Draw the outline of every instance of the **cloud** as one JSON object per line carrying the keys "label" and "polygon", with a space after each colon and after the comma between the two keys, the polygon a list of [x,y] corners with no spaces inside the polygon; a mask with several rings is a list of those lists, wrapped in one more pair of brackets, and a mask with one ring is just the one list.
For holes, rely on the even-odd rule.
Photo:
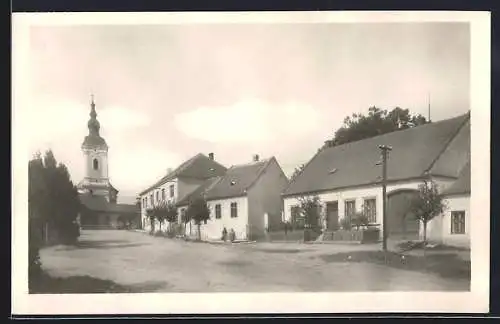
{"label": "cloud", "polygon": [[320,113],[310,106],[295,102],[288,102],[280,104],[274,104],[256,99],[248,99],[239,101],[229,106],[215,107],[200,107],[194,110],[176,115],[174,121],[178,129],[190,137],[216,143],[246,143],[265,142],[277,138],[300,137],[315,130],[321,120]]}

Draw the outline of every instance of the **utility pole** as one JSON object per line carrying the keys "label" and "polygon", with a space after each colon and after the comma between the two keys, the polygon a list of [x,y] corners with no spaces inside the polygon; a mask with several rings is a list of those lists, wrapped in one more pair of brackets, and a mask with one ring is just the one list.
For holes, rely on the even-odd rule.
{"label": "utility pole", "polygon": [[381,150],[382,156],[382,166],[383,170],[382,173],[382,195],[383,217],[383,223],[382,221],[383,227],[383,251],[387,251],[388,224],[387,219],[387,200],[386,193],[387,171],[387,158],[388,152],[392,150],[392,148],[386,145],[379,145],[379,149]]}

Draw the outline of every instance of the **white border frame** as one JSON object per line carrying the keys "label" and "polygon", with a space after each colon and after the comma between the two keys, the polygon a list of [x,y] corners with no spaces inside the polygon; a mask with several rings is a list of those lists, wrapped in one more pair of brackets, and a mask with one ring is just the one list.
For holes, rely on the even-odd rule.
{"label": "white border frame", "polygon": [[[438,11],[374,12],[368,11],[324,12],[243,12],[221,13],[210,12],[174,13],[13,13],[13,47],[12,170],[13,174],[12,181],[12,313],[25,315],[40,314],[149,314],[268,313],[403,312],[487,312],[489,308],[489,210],[490,156],[489,151],[490,133],[490,12],[454,12]],[[125,24],[130,25],[163,24],[222,23],[315,23],[320,22],[354,23],[367,22],[470,22],[471,40],[471,118],[472,180],[471,211],[475,216],[471,226],[471,256],[472,270],[471,291],[462,293],[449,292],[317,293],[219,293],[110,294],[29,295],[27,287],[27,173],[28,150],[26,129],[22,125],[24,111],[15,109],[22,101],[29,100],[29,66],[25,64],[29,50],[29,27],[36,25],[106,25]]]}

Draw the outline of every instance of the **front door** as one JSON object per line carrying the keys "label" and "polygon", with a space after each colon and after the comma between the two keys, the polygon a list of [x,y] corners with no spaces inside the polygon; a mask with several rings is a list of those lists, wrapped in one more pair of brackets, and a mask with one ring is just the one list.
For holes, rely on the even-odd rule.
{"label": "front door", "polygon": [[338,228],[339,223],[338,216],[338,202],[336,201],[334,202],[327,202],[326,206],[327,220],[327,226],[328,230],[337,230]]}

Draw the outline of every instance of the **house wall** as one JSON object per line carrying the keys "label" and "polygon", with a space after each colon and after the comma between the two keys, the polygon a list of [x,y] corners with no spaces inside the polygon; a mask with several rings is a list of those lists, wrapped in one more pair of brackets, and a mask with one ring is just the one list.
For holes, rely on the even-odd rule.
{"label": "house wall", "polygon": [[[211,200],[207,202],[210,212],[210,220],[208,220],[206,224],[201,224],[201,237],[205,240],[218,240],[221,238],[223,229],[225,227],[229,234],[230,228],[234,229],[236,235],[236,239],[247,239],[248,209],[248,201],[247,197],[236,197],[238,198],[233,198],[217,200]],[[191,236],[195,236],[197,232],[197,225],[193,222],[192,222],[186,226],[186,235]],[[230,218],[230,205],[232,202],[236,202],[238,207],[238,217],[234,218]],[[221,218],[216,220],[215,216],[215,204],[221,204]]]}
{"label": "house wall", "polygon": [[[470,195],[460,195],[455,196],[449,196],[444,200],[447,207],[443,214],[432,219],[428,224],[428,240],[434,242],[441,243],[446,245],[462,247],[470,247]],[[465,234],[451,234],[451,211],[465,211]]]}
{"label": "house wall", "polygon": [[270,228],[276,228],[281,221],[281,215],[283,208],[283,203],[281,193],[286,187],[288,180],[277,162],[273,159],[264,172],[253,186],[249,189],[248,193],[249,209],[248,220],[250,228],[251,239],[258,239],[264,236],[266,231],[265,224],[265,216],[266,212],[268,216],[268,222],[267,226]]}
{"label": "house wall", "polygon": [[[141,200],[141,221],[144,226],[143,229],[147,231],[151,231],[151,224],[146,214],[146,210],[152,207],[150,196],[153,193],[154,203],[158,203],[163,201],[161,191],[165,188],[166,201],[170,201],[173,202],[178,201],[198,188],[206,180],[191,178],[176,178],[157,187],[140,196]],[[166,231],[168,227],[168,222],[164,222],[161,227],[162,231]],[[170,185],[174,185],[174,197],[170,197]],[[155,226],[155,231],[159,231],[159,223],[157,220]],[[143,199],[147,197],[147,204],[143,206]],[[179,208],[178,219],[178,223],[180,223],[180,210]],[[156,199],[156,192],[158,192],[159,200]]]}
{"label": "house wall", "polygon": [[[162,189],[166,190],[165,191],[165,201],[175,202],[178,198],[178,192],[179,184],[178,179],[173,179],[151,190],[140,196],[141,202],[141,220],[144,225],[143,229],[147,231],[151,231],[151,225],[146,213],[146,210],[150,208],[155,204],[163,202],[162,195]],[[174,196],[170,198],[170,185],[174,185]],[[159,222],[156,220],[155,231],[159,230]],[[167,228],[167,222],[161,225],[163,231]],[[147,198],[147,204],[142,203],[144,198]],[[153,202],[151,202],[151,194],[153,194]],[[158,194],[158,200],[157,197],[157,192]]]}
{"label": "house wall", "polygon": [[[382,186],[378,185],[374,185],[356,188],[349,188],[338,190],[334,190],[317,194],[320,199],[322,206],[322,217],[325,218],[326,203],[332,201],[338,201],[338,208],[339,222],[345,217],[345,201],[350,200],[355,200],[355,205],[356,211],[361,211],[361,207],[363,203],[364,199],[375,198],[376,200],[376,223],[380,225],[381,234],[382,236],[383,226]],[[386,188],[387,194],[389,194],[397,190],[408,189],[412,189],[417,190],[421,181],[415,180],[401,182],[388,184]],[[299,205],[298,197],[286,197],[284,200],[284,220],[291,221],[291,208],[294,206]]]}

